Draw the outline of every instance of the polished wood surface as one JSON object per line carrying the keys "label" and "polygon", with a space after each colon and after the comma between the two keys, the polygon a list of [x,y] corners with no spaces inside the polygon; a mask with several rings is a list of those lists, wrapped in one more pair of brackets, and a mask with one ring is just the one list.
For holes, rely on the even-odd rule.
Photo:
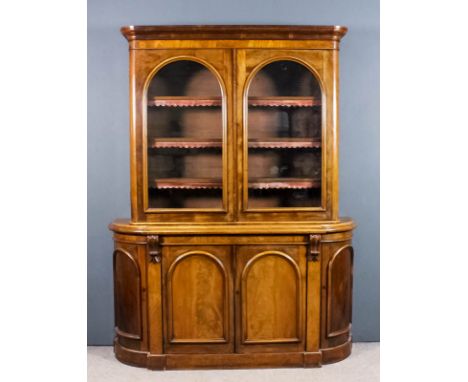
{"label": "polished wood surface", "polygon": [[[140,365],[159,368],[198,367],[240,367],[279,366],[274,357],[265,356],[277,351],[297,358],[290,366],[312,366],[327,362],[322,356],[321,349],[326,349],[329,362],[338,360],[339,355],[349,355],[350,347],[343,350],[341,346],[347,342],[350,335],[352,250],[350,246],[351,230],[325,234],[291,235],[209,235],[197,234],[189,236],[167,234],[158,236],[161,257],[160,261],[152,261],[152,253],[158,253],[152,235],[139,235],[133,232],[115,234],[116,247],[128,250],[137,246],[146,256],[139,273],[148,274],[148,288],[141,289],[141,298],[128,302],[117,293],[116,314],[120,314],[122,306],[135,321],[143,315],[143,306],[135,305],[135,301],[147,301],[149,319],[142,329],[149,332],[149,339],[127,338],[116,331],[119,345],[124,355],[118,357],[126,363],[129,350],[151,349]],[[138,274],[134,263],[129,261],[126,282],[130,292],[135,289],[131,284]],[[159,359],[150,362],[150,355],[182,354],[184,358]],[[227,356],[203,361],[194,355],[215,353]],[[251,354],[256,358],[249,360],[229,356],[242,353]],[[138,334],[138,325],[130,330],[131,334]]]}
{"label": "polished wood surface", "polygon": [[304,351],[305,295],[305,280],[306,266],[305,247],[280,245],[262,246],[236,246],[236,262],[237,278],[236,283],[237,305],[237,351],[244,352],[299,351]]}
{"label": "polished wood surface", "polygon": [[228,352],[233,350],[233,298],[232,293],[231,246],[210,246],[206,244],[198,247],[188,246],[167,247],[164,251],[163,276],[165,285],[164,302],[166,329],[165,336],[166,352]]}
{"label": "polished wood surface", "polygon": [[303,222],[286,222],[279,224],[274,221],[268,221],[256,223],[248,222],[228,223],[224,224],[214,223],[187,224],[177,223],[163,223],[149,222],[136,223],[128,219],[117,219],[109,225],[109,229],[117,233],[124,233],[139,235],[147,235],[156,232],[163,234],[173,234],[178,235],[185,234],[202,235],[225,234],[229,235],[234,234],[244,235],[261,234],[295,234],[322,233],[343,232],[353,230],[357,225],[349,218],[341,218],[337,221]]}
{"label": "polished wood surface", "polygon": [[115,329],[117,334],[121,337],[140,340],[142,334],[141,311],[141,292],[140,287],[141,283],[140,270],[137,262],[132,254],[126,250],[118,247],[114,252],[114,281],[115,285],[114,290],[115,294],[114,298],[115,302]]}
{"label": "polished wood surface", "polygon": [[200,45],[200,40],[176,39],[174,40],[133,40],[129,41],[129,50],[136,50],[171,49],[191,49],[198,44],[204,48],[217,49],[290,49],[333,50],[339,50],[339,41],[333,40],[288,40],[284,39],[278,40],[266,40],[262,39],[248,40],[231,39],[225,40],[203,40]]}
{"label": "polished wood surface", "polygon": [[339,249],[333,256],[328,264],[327,281],[327,337],[335,337],[350,331],[351,317],[352,281],[352,272],[353,250],[351,246],[347,245]]}
{"label": "polished wood surface", "polygon": [[351,237],[336,237],[332,240],[322,243],[321,258],[322,256],[321,266],[322,284],[321,303],[322,318],[321,323],[321,346],[324,348],[331,348],[342,345],[351,336],[352,306],[352,283],[353,249],[351,245]]}
{"label": "polished wood surface", "polygon": [[[130,48],[130,175],[131,219],[116,219],[109,227],[114,233],[115,355],[123,363],[155,369],[265,367],[311,367],[342,360],[351,353],[352,286],[353,259],[352,233],[356,226],[351,218],[340,218],[338,212],[338,44],[348,29],[337,26],[132,26],[121,28]],[[302,65],[317,82],[318,93],[277,93],[271,82],[259,73],[269,64],[278,61],[289,61]],[[196,62],[206,69],[182,93],[168,89],[151,93],[154,79],[170,64],[184,60]],[[277,159],[298,151],[318,154],[321,160],[316,176],[297,172],[283,174],[270,172],[281,164]],[[280,207],[276,197],[250,198],[249,192],[312,192],[320,189],[317,205]],[[150,192],[199,193],[204,197],[187,198],[182,208],[155,207],[149,201]],[[163,176],[157,170],[167,165],[161,157],[171,155],[187,158],[179,172]],[[282,116],[288,115],[288,124],[292,124],[291,112],[298,121],[296,135],[277,132]],[[210,197],[202,192],[219,192],[221,202],[210,207]],[[167,116],[183,115],[181,127]],[[248,123],[256,124],[257,130],[248,135]],[[320,130],[305,130],[314,123],[320,123]],[[156,135],[149,127],[150,119],[159,130]],[[249,160],[256,174],[248,174]],[[147,170],[156,157],[156,169]],[[216,159],[221,159],[218,167],[209,165]],[[177,135],[179,127],[187,134]]]}
{"label": "polished wood surface", "polygon": [[181,39],[197,40],[206,39],[210,40],[217,39],[244,39],[253,40],[258,39],[273,40],[277,39],[284,40],[298,40],[302,39],[307,40],[335,40],[339,41],[347,32],[347,28],[342,26],[311,26],[285,25],[281,26],[275,25],[228,25],[164,26],[126,26],[121,28],[121,32],[129,41],[136,40],[148,40]]}

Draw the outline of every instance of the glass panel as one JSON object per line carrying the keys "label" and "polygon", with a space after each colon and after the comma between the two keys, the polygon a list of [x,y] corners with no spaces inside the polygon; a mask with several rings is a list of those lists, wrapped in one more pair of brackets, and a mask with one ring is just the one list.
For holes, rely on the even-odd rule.
{"label": "glass panel", "polygon": [[321,104],[322,99],[320,85],[312,72],[302,65],[293,61],[276,61],[262,68],[253,79],[248,90],[248,198],[248,208],[287,207],[319,207],[321,203],[321,137],[322,133],[321,118],[322,111]]}
{"label": "glass panel", "polygon": [[167,65],[157,72],[152,80],[148,89],[147,123],[148,165],[148,208],[222,208],[222,105],[221,88],[216,77],[204,66],[194,61],[182,60]]}

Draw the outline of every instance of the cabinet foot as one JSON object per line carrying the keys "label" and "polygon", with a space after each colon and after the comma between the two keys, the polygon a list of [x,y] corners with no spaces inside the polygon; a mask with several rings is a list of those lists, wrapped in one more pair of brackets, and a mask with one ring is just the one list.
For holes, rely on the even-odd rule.
{"label": "cabinet foot", "polygon": [[322,357],[322,363],[327,364],[334,363],[342,360],[348,357],[351,353],[352,348],[352,344],[351,337],[343,344],[332,348],[321,349]]}

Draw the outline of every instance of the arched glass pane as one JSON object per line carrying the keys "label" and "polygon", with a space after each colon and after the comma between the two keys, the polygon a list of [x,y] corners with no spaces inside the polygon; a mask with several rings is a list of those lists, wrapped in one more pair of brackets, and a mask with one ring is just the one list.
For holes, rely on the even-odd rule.
{"label": "arched glass pane", "polygon": [[271,63],[262,68],[252,80],[248,90],[247,139],[248,137],[248,208],[289,207],[321,207],[321,173],[322,161],[321,148],[322,126],[322,97],[319,83],[311,71],[298,62],[285,60]]}
{"label": "arched glass pane", "polygon": [[203,65],[197,62],[186,60],[181,60],[169,64],[160,69],[153,78],[148,89],[147,123],[148,203],[149,208],[222,208],[222,96],[220,84],[214,74]]}

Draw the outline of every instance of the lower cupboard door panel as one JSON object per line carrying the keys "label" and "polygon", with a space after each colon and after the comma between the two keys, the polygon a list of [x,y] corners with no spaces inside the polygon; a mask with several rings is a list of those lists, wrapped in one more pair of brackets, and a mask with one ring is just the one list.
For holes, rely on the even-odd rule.
{"label": "lower cupboard door panel", "polygon": [[140,341],[142,338],[142,321],[141,284],[141,271],[138,264],[137,249],[129,246],[125,247],[119,246],[114,250],[114,293],[115,315],[115,329],[118,336],[127,340],[136,340]]}
{"label": "lower cupboard door panel", "polygon": [[271,352],[302,351],[306,348],[304,343],[305,325],[305,283],[306,263],[305,246],[253,246],[238,246],[236,252],[237,269],[236,286],[236,310],[237,314],[236,339],[236,347],[239,352]]}
{"label": "lower cupboard door panel", "polygon": [[180,247],[165,247],[163,257],[163,264],[165,279],[165,349],[167,353],[228,352],[233,351],[233,325],[231,259],[231,248],[227,246],[204,246]]}
{"label": "lower cupboard door panel", "polygon": [[327,305],[326,314],[327,318],[326,323],[327,326],[326,333],[328,339],[334,338],[345,335],[344,337],[346,340],[351,328],[352,302],[352,277],[353,255],[353,249],[349,244],[341,247],[333,253],[327,267]]}

